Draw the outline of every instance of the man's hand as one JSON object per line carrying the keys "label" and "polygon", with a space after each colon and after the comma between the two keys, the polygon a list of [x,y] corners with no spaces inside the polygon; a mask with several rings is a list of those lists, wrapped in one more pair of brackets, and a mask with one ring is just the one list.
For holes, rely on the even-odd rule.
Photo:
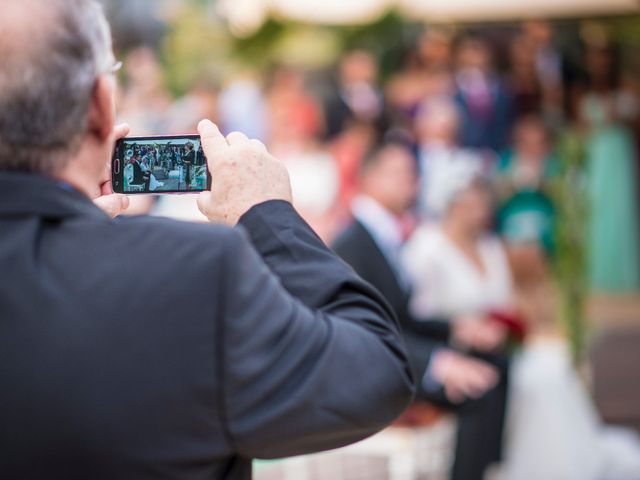
{"label": "man's hand", "polygon": [[[113,218],[119,215],[129,207],[129,200],[127,196],[120,194],[114,194],[111,185],[111,160],[106,164],[101,180],[99,196],[93,199],[95,204]],[[127,124],[121,124],[114,127],[114,137],[116,141],[127,136],[129,132],[130,128]]]}
{"label": "man's hand", "polygon": [[496,385],[499,379],[499,374],[495,367],[486,362],[469,357],[450,350],[437,351],[432,361],[432,373],[434,378],[443,385],[447,398],[454,403],[459,403],[469,398],[475,399],[480,397]]}
{"label": "man's hand", "polygon": [[487,352],[494,351],[504,343],[508,333],[506,327],[502,325],[485,318],[473,318],[457,318],[452,325],[452,339],[454,343],[464,348],[471,348],[478,351]]}
{"label": "man's hand", "polygon": [[208,120],[202,120],[198,126],[203,148],[212,178],[212,187],[210,192],[202,192],[198,198],[198,206],[202,213],[211,221],[235,225],[241,216],[253,206],[269,200],[283,200],[291,202],[292,198],[289,176],[284,164],[269,154],[263,144],[257,140],[249,140],[244,134],[237,132],[231,133],[225,138],[214,123]]}

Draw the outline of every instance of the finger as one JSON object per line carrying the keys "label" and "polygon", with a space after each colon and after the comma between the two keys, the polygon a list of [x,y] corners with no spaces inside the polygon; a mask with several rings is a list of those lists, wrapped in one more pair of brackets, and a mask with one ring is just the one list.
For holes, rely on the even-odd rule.
{"label": "finger", "polygon": [[264,144],[264,143],[259,140],[255,139],[251,139],[250,142],[251,146],[257,149],[258,150],[266,153],[267,152],[267,148]]}
{"label": "finger", "polygon": [[200,135],[204,152],[208,158],[212,158],[215,151],[222,149],[228,146],[226,139],[215,124],[209,120],[204,119],[198,125],[198,131]]}
{"label": "finger", "polygon": [[209,208],[211,200],[211,192],[206,191],[200,193],[196,199],[197,205],[202,214],[208,217],[209,215]]}
{"label": "finger", "polygon": [[491,367],[487,367],[483,366],[479,366],[475,369],[470,371],[466,379],[466,389],[470,395],[476,398],[483,395],[485,392],[494,387],[497,382],[498,378],[497,372]]}
{"label": "finger", "polygon": [[107,195],[99,197],[93,202],[108,215],[113,218],[119,215],[128,208],[129,204],[129,199],[124,195],[116,194],[111,195]]}
{"label": "finger", "polygon": [[104,196],[113,194],[112,184],[111,180],[108,180],[101,184],[101,195]]}
{"label": "finger", "polygon": [[448,400],[455,404],[458,404],[465,400],[465,395],[463,391],[456,386],[451,384],[445,384],[444,388],[446,397],[448,398]]}
{"label": "finger", "polygon": [[481,382],[478,378],[473,375],[467,375],[460,379],[457,387],[460,391],[464,397],[477,399],[483,395],[487,389],[486,385]]}
{"label": "finger", "polygon": [[116,125],[114,128],[114,132],[115,140],[119,140],[126,137],[129,133],[130,131],[130,127],[127,123],[123,123]]}
{"label": "finger", "polygon": [[473,346],[477,349],[481,351],[490,351],[495,349],[497,343],[491,336],[484,334],[486,335],[481,335],[477,336],[474,342]]}
{"label": "finger", "polygon": [[[103,187],[105,183],[109,183],[108,188],[111,188],[111,161],[110,161],[106,163],[105,167],[102,172],[100,179],[100,183]],[[113,193],[110,189],[107,193]]]}
{"label": "finger", "polygon": [[225,138],[230,146],[244,144],[249,142],[249,140],[247,136],[241,132],[236,131],[231,133]]}

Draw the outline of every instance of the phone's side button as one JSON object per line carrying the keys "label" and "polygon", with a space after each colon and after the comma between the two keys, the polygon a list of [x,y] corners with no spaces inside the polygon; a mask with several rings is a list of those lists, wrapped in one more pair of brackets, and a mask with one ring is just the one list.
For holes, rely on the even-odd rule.
{"label": "phone's side button", "polygon": [[113,165],[113,170],[115,174],[119,174],[120,172],[120,161],[119,159],[115,159]]}

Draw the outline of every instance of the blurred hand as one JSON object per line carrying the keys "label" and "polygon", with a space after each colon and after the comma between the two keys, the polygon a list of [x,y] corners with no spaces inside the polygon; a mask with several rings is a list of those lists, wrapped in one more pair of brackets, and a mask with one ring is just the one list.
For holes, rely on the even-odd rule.
{"label": "blurred hand", "polygon": [[212,180],[211,192],[202,192],[198,198],[198,206],[202,213],[211,221],[235,225],[241,216],[253,206],[268,200],[283,200],[291,202],[292,198],[289,176],[284,164],[269,154],[263,144],[257,140],[249,140],[244,134],[237,132],[231,133],[225,138],[214,123],[208,120],[202,120],[198,126],[204,152],[207,158]]}
{"label": "blurred hand", "polygon": [[458,403],[470,398],[475,399],[480,397],[496,385],[499,379],[499,374],[495,367],[486,362],[469,357],[450,350],[443,350],[437,352],[432,360],[432,367],[433,377],[443,385],[447,397],[451,402]]}
{"label": "blurred hand", "polygon": [[495,350],[503,344],[507,336],[507,329],[505,326],[486,318],[470,317],[454,319],[452,330],[452,339],[454,343],[465,348],[471,348],[479,351],[486,352]]}
{"label": "blurred hand", "polygon": [[[113,218],[119,215],[129,207],[129,198],[122,194],[114,194],[111,183],[111,159],[105,166],[101,180],[100,191],[97,197],[93,199],[95,204]],[[127,124],[121,124],[114,127],[114,132],[116,141],[127,136],[129,132],[130,128]]]}

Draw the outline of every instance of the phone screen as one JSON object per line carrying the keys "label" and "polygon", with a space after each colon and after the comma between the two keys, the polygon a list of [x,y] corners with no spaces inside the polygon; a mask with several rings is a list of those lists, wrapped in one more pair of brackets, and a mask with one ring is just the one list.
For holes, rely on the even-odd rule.
{"label": "phone screen", "polygon": [[112,162],[112,179],[113,189],[115,193],[134,194],[188,193],[204,191],[210,189],[210,176],[208,171],[206,158],[202,149],[199,135],[182,135],[180,136],[163,136],[129,137],[119,140],[116,145]]}

